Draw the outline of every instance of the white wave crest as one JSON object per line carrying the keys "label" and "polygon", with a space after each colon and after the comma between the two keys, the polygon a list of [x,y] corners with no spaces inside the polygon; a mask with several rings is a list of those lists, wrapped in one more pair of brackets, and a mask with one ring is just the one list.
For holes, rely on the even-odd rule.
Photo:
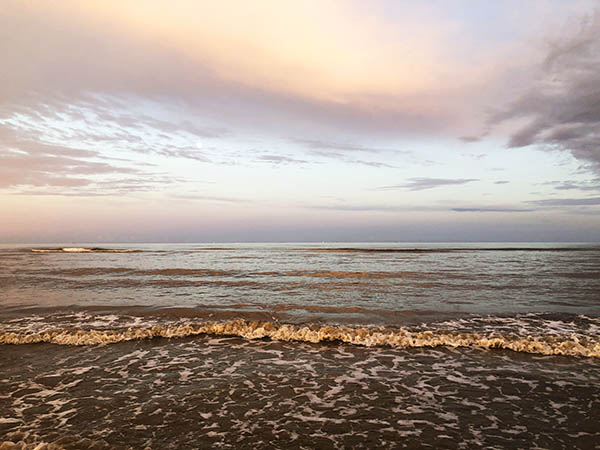
{"label": "white wave crest", "polygon": [[303,326],[265,322],[238,320],[232,321],[174,324],[134,327],[123,329],[84,330],[80,329],[61,329],[36,333],[6,332],[0,334],[0,344],[19,344],[50,343],[64,345],[88,345],[111,344],[126,341],[156,338],[174,338],[204,335],[236,336],[251,339],[265,339],[316,343],[337,341],[360,346],[384,346],[396,348],[433,347],[467,347],[489,349],[506,349],[520,352],[547,355],[561,355],[591,357],[600,357],[600,341],[589,338],[549,335],[545,336],[489,335],[476,333],[444,331],[438,330],[412,331],[401,328],[364,327],[358,328],[331,325],[323,326]]}

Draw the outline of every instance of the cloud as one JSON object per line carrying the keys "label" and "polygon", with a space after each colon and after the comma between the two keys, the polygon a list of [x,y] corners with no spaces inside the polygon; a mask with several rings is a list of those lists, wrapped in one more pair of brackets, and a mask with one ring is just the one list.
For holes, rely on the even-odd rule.
{"label": "cloud", "polygon": [[592,181],[584,181],[580,182],[576,181],[567,181],[556,183],[554,189],[559,190],[570,190],[593,191],[600,191],[600,180],[596,180]]}
{"label": "cloud", "polygon": [[374,161],[356,160],[346,160],[345,162],[352,164],[357,164],[378,168],[398,168],[395,166],[390,164],[379,162]]}
{"label": "cloud", "polygon": [[[219,6],[191,0],[181,0],[176,8],[166,8],[163,2],[150,2],[141,9],[135,1],[109,2],[80,2],[72,0],[51,3],[4,0],[0,17],[0,99],[0,115],[9,115],[24,107],[59,115],[62,107],[88,101],[91,109],[103,107],[99,97],[116,98],[138,107],[137,115],[142,124],[168,134],[188,134],[215,139],[234,129],[267,132],[281,136],[303,136],[304,144],[314,149],[365,152],[382,150],[358,145],[329,143],[322,136],[368,136],[383,139],[420,136],[454,136],[480,122],[482,109],[494,100],[510,78],[522,47],[501,39],[481,40],[479,24],[470,23],[471,15],[462,16],[463,7],[421,4],[403,8],[390,1],[369,9],[368,20],[361,2],[283,2],[271,0],[256,2],[219,2]],[[502,8],[505,12],[491,26],[504,34],[516,28],[511,7]],[[158,108],[178,108],[178,117],[165,120],[145,116],[144,111]],[[194,143],[189,149],[165,148],[163,154],[202,160],[202,155],[193,152]],[[520,5],[524,22],[538,12],[536,6]],[[136,127],[131,117],[119,115],[115,121],[125,127]],[[547,11],[573,9],[565,6],[547,5]],[[482,137],[466,135],[462,140],[471,142]],[[215,123],[202,123],[210,115]]]}
{"label": "cloud", "polygon": [[384,148],[368,147],[356,144],[335,142],[322,140],[310,139],[292,139],[292,142],[298,143],[310,149],[310,155],[334,159],[349,164],[355,164],[378,168],[397,168],[394,165],[378,161],[359,159],[354,159],[348,155],[361,152],[371,154],[381,153],[384,154],[401,154],[408,155],[412,153],[411,151],[397,150]]}
{"label": "cloud", "polygon": [[529,212],[536,211],[533,209],[527,209],[505,208],[492,207],[472,208],[460,208],[452,208],[449,210],[456,212],[491,212],[512,213],[516,213]]}
{"label": "cloud", "polygon": [[558,38],[551,43],[546,57],[540,68],[538,79],[532,86],[528,86],[526,93],[506,107],[495,112],[490,118],[490,125],[495,126],[509,120],[525,121],[526,123],[511,133],[507,147],[516,148],[532,145],[537,145],[544,149],[566,151],[593,171],[600,172],[600,71],[600,10],[585,17],[574,33]]}
{"label": "cloud", "polygon": [[78,186],[89,184],[90,180],[77,177],[90,175],[124,173],[138,173],[135,169],[119,167],[104,163],[50,155],[37,155],[18,153],[0,152],[0,187],[8,187],[16,184],[70,186]]}
{"label": "cloud", "polygon": [[113,178],[105,181],[86,179],[80,179],[81,183],[76,182],[79,180],[71,177],[65,179],[67,184],[61,183],[60,177],[49,176],[47,180],[45,174],[38,174],[45,183],[35,178],[31,183],[24,183],[22,177],[18,182],[11,186],[11,195],[40,196],[81,197],[104,197],[129,195],[133,193],[150,192],[154,191],[166,185],[171,185],[177,181],[183,181],[164,176],[154,176],[147,174],[139,178]]}
{"label": "cloud", "polygon": [[463,142],[467,143],[478,142],[482,140],[484,138],[481,136],[462,136],[458,138]]}
{"label": "cloud", "polygon": [[[404,212],[414,210],[412,207],[396,206],[374,205],[368,205],[364,204],[360,205],[344,205],[336,204],[334,205],[308,205],[304,207],[311,209],[334,211],[357,212]],[[420,210],[418,207],[416,210]]]}
{"label": "cloud", "polygon": [[537,205],[546,207],[565,206],[589,206],[600,205],[600,197],[590,197],[586,198],[573,198],[551,199],[545,199],[533,201],[528,202]]}
{"label": "cloud", "polygon": [[496,181],[493,183],[499,185],[511,183],[507,180],[497,180],[499,181]]}
{"label": "cloud", "polygon": [[437,206],[423,205],[419,206],[411,205],[403,205],[397,206],[385,205],[349,204],[336,204],[334,205],[311,205],[305,207],[313,209],[321,209],[335,211],[362,212],[362,211],[371,212],[431,212],[450,211],[462,213],[483,213],[487,212],[504,213],[523,213],[536,211],[536,209],[528,208],[516,208],[496,206],[470,207],[457,207],[448,209],[442,206]]}
{"label": "cloud", "polygon": [[88,185],[92,182],[88,176],[103,174],[125,174],[140,173],[137,169],[117,166],[108,163],[88,160],[100,156],[97,152],[50,144],[29,139],[21,138],[10,128],[0,126],[0,187],[5,188],[18,185],[76,187]]}
{"label": "cloud", "polygon": [[461,155],[467,157],[477,160],[480,160],[488,156],[488,155],[483,153],[481,154],[469,154],[465,153]]}
{"label": "cloud", "polygon": [[[5,0],[0,17],[0,86],[1,110],[10,113],[21,107],[56,109],[60,105],[78,104],[94,95],[117,97],[142,107],[153,103],[180,109],[180,121],[151,122],[138,113],[148,126],[169,133],[184,131],[198,136],[219,137],[229,129],[266,130],[286,136],[302,134],[307,140],[337,133],[389,136],[432,134],[454,135],[464,124],[473,122],[474,113],[484,101],[481,86],[489,86],[492,75],[486,64],[476,64],[456,56],[465,49],[447,45],[447,36],[457,34],[455,22],[429,6],[406,8],[392,20],[382,10],[365,20],[363,6],[350,2],[283,2],[267,0],[256,3],[220,2],[218,6],[191,0],[183,0],[166,12],[163,2],[150,2],[142,8],[134,2],[82,2],[66,0],[52,3]],[[197,124],[197,117],[213,116],[219,123]],[[477,62],[492,62],[495,57],[482,50]],[[126,116],[116,120],[125,126],[133,126]],[[343,151],[353,151],[350,144]]]}
{"label": "cloud", "polygon": [[260,161],[275,164],[305,164],[309,161],[297,159],[281,155],[261,155],[256,158]]}
{"label": "cloud", "polygon": [[211,201],[229,203],[242,204],[246,204],[253,203],[252,200],[240,198],[220,196],[214,196],[190,193],[188,194],[172,194],[171,197],[176,199],[189,200]]}
{"label": "cloud", "polygon": [[209,128],[205,129],[188,121],[169,121],[157,119],[146,114],[139,114],[123,105],[115,98],[96,98],[88,96],[86,101],[69,104],[54,104],[52,108],[45,107],[39,108],[21,107],[16,115],[6,118],[0,117],[0,124],[4,123],[4,134],[8,133],[7,139],[13,139],[18,135],[27,135],[30,141],[35,141],[38,147],[45,142],[51,143],[56,151],[59,141],[68,152],[77,152],[77,156],[84,156],[85,151],[90,156],[98,156],[113,151],[160,155],[167,157],[192,159],[203,162],[211,162],[197,145],[201,138],[220,136],[215,129]]}
{"label": "cloud", "polygon": [[408,183],[391,186],[385,186],[377,188],[377,190],[390,190],[403,189],[413,191],[417,191],[452,185],[461,185],[480,180],[476,179],[453,179],[433,178],[417,177],[415,178],[410,178]]}
{"label": "cloud", "polygon": [[[322,150],[330,150],[348,152],[356,152],[377,153],[388,152],[409,154],[409,151],[402,151],[390,149],[367,147],[355,144],[334,142],[314,139],[292,139],[292,141],[303,145],[311,149]],[[319,154],[327,155],[331,153],[324,152]],[[337,155],[339,153],[333,153]]]}
{"label": "cloud", "polygon": [[11,189],[11,193],[33,195],[57,195],[74,196],[113,195],[125,192],[150,191],[162,185],[182,181],[177,178],[154,173],[152,164],[104,156],[101,151],[83,148],[71,147],[68,130],[62,130],[64,145],[45,140],[52,136],[45,136],[35,128],[14,128],[5,123],[0,122],[0,189]]}

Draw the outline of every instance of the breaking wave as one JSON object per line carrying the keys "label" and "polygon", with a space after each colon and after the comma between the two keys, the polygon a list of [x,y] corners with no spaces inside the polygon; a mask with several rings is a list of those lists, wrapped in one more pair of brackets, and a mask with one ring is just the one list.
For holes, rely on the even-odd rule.
{"label": "breaking wave", "polygon": [[504,349],[520,352],[544,355],[561,355],[587,357],[600,357],[600,340],[576,335],[564,336],[557,335],[527,336],[512,334],[463,332],[439,330],[410,330],[402,328],[367,327],[355,327],[335,325],[300,325],[284,324],[267,321],[250,321],[238,319],[229,321],[192,323],[159,324],[151,326],[138,326],[125,328],[93,329],[64,328],[37,332],[0,332],[0,344],[25,344],[48,343],[63,345],[91,345],[110,344],[127,341],[157,338],[181,338],[202,335],[235,336],[250,339],[265,339],[311,343],[338,342],[362,346],[383,346],[402,349],[429,347],[465,347],[485,349]]}
{"label": "breaking wave", "polygon": [[32,248],[31,251],[37,253],[90,253],[94,252],[101,253],[135,253],[140,252],[143,250],[131,249],[111,249],[95,247],[90,248],[84,247],[62,247],[60,248]]}

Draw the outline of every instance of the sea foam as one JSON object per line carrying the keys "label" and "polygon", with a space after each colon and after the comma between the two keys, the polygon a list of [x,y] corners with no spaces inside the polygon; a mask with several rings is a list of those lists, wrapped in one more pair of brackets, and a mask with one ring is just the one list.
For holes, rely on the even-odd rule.
{"label": "sea foam", "polygon": [[202,335],[236,336],[248,339],[265,339],[313,343],[330,342],[340,342],[367,347],[378,346],[397,348],[448,347],[466,347],[486,349],[505,349],[520,352],[547,355],[561,355],[591,357],[600,357],[600,341],[595,339],[572,336],[543,335],[539,336],[524,336],[509,334],[486,334],[437,330],[414,331],[402,328],[362,327],[354,327],[334,325],[296,325],[262,321],[230,320],[230,321],[191,323],[177,323],[160,325],[131,327],[122,329],[57,329],[40,332],[5,332],[0,335],[0,344],[23,344],[50,343],[64,345],[89,345],[112,344],[125,341],[158,338],[178,338]]}

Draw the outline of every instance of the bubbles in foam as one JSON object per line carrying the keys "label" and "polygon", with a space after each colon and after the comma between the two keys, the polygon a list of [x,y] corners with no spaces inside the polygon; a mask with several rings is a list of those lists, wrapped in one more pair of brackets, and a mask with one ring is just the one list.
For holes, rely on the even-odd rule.
{"label": "bubbles in foam", "polygon": [[490,334],[441,330],[410,330],[401,328],[362,327],[356,328],[347,326],[325,325],[307,325],[303,326],[270,322],[232,320],[220,322],[203,322],[199,323],[183,322],[156,324],[152,326],[137,326],[125,328],[87,329],[58,328],[37,332],[3,331],[0,335],[0,344],[21,344],[50,343],[64,345],[89,345],[112,344],[124,341],[158,338],[177,338],[201,335],[236,336],[251,339],[266,339],[315,343],[336,341],[349,344],[369,347],[380,346],[397,348],[444,347],[467,347],[487,349],[508,349],[513,351],[546,355],[562,355],[592,357],[600,357],[600,340],[582,336],[553,334],[537,336],[494,333]]}

